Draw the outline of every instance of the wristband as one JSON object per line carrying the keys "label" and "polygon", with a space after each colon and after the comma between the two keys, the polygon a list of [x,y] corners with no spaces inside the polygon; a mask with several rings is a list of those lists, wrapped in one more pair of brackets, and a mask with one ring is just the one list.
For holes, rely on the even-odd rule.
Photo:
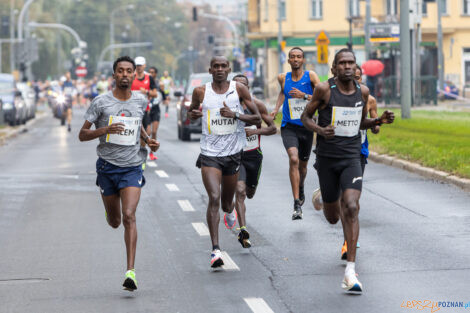
{"label": "wristband", "polygon": [[383,123],[380,118],[376,118],[374,124],[376,126],[381,126]]}
{"label": "wristband", "polygon": [[149,137],[148,135],[143,139],[146,144],[148,144],[148,140],[150,139],[150,135]]}

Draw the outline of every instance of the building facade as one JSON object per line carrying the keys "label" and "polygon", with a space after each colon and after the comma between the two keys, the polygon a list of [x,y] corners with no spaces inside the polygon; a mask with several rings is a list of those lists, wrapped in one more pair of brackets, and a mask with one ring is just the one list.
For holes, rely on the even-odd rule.
{"label": "building facade", "polygon": [[[351,24],[353,46],[359,65],[366,60],[364,47],[365,1],[357,0],[281,0],[280,10],[278,8],[278,0],[248,0],[248,35],[252,48],[256,50],[258,65],[256,75],[264,78],[265,89],[271,97],[279,92],[276,79],[280,66],[277,37],[279,28],[278,15],[280,11],[283,38],[285,42],[284,52],[286,55],[291,47],[300,46],[305,52],[308,69],[313,69],[321,76],[327,78],[335,52],[347,46]],[[445,8],[442,18],[445,79],[451,81],[462,90],[466,84],[470,85],[470,0],[445,0]],[[437,4],[433,2],[426,3],[416,0],[410,0],[411,5],[417,6],[415,11],[421,10],[420,32],[412,34],[413,39],[421,37],[416,64],[421,64],[414,76],[437,76]],[[386,66],[384,76],[394,76],[398,82],[400,76],[399,29],[397,39],[386,41],[377,40],[371,44],[371,57],[383,60]],[[399,25],[399,0],[371,0],[371,22],[383,25]],[[329,65],[317,64],[317,48],[315,41],[318,33],[323,30],[329,35],[330,43],[328,49]],[[281,71],[289,71],[289,65],[284,61]]]}

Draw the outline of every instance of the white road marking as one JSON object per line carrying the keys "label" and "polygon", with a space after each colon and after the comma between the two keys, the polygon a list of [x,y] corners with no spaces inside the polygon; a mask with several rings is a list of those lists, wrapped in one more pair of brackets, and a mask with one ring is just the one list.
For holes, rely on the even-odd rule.
{"label": "white road marking", "polygon": [[224,265],[221,267],[225,270],[241,271],[240,270],[240,269],[236,264],[231,258],[227,252],[223,251],[222,252],[222,258],[224,262]]}
{"label": "white road marking", "polygon": [[79,179],[79,175],[61,175],[60,177],[68,179],[73,179],[77,180]]}
{"label": "white road marking", "polygon": [[195,210],[191,204],[189,200],[178,200],[178,203],[182,210],[186,212],[190,212],[195,211]]}
{"label": "white road marking", "polygon": [[274,313],[274,312],[262,298],[257,298],[251,297],[253,298],[244,298],[244,300],[250,308],[254,313]]}
{"label": "white road marking", "polygon": [[156,163],[152,161],[148,161],[147,164],[149,167],[157,167],[157,163]]}
{"label": "white road marking", "polygon": [[165,185],[169,191],[180,191],[180,190],[176,184],[165,184]]}
{"label": "white road marking", "polygon": [[193,227],[200,236],[209,236],[209,231],[207,227],[204,223],[199,222],[197,223],[192,223],[192,225]]}
{"label": "white road marking", "polygon": [[163,170],[155,170],[155,173],[161,178],[167,178],[170,176]]}

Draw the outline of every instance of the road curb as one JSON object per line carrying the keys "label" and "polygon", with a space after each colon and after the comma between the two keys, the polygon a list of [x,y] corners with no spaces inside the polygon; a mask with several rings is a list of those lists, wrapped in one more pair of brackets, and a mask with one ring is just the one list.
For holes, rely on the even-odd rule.
{"label": "road curb", "polygon": [[369,155],[369,159],[375,162],[387,165],[406,170],[410,172],[415,173],[428,178],[456,185],[466,191],[470,191],[470,179],[467,179],[459,177],[443,171],[436,170],[432,168],[422,166],[422,165],[391,156],[370,151]]}
{"label": "road curb", "polygon": [[30,120],[24,125],[14,128],[9,126],[10,129],[8,130],[4,136],[0,138],[0,146],[1,146],[5,145],[7,141],[18,136],[18,135],[27,131],[29,127],[33,126],[36,122],[46,117],[47,115],[45,112],[44,113],[40,114],[42,113],[36,114],[35,118]]}

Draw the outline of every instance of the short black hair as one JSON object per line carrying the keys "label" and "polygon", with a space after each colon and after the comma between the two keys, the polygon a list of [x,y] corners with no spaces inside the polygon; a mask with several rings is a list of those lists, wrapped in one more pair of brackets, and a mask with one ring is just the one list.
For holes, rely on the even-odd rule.
{"label": "short black hair", "polygon": [[302,52],[302,57],[304,57],[304,53],[303,49],[297,46],[295,47],[294,47],[289,50],[288,57],[290,57],[290,53],[294,50],[298,50]]}
{"label": "short black hair", "polygon": [[221,58],[225,59],[225,60],[230,67],[230,63],[229,61],[225,56],[221,55],[216,55],[218,56],[213,56],[210,61],[210,66],[212,66],[213,62],[217,59]]}
{"label": "short black hair", "polygon": [[135,71],[136,67],[134,60],[131,57],[127,56],[121,56],[116,59],[113,64],[113,71],[114,73],[117,67],[117,64],[120,62],[128,62],[132,64]]}
{"label": "short black hair", "polygon": [[345,53],[352,53],[354,57],[355,61],[356,59],[356,57],[354,53],[351,49],[347,48],[343,48],[341,49],[337,52],[336,53],[334,58],[333,65],[336,65],[340,54]]}
{"label": "short black hair", "polygon": [[363,72],[361,66],[360,67],[357,63],[356,65],[356,69],[360,71],[360,75],[362,76]]}
{"label": "short black hair", "polygon": [[154,66],[152,66],[148,69],[151,70],[151,69],[155,70],[156,73],[158,73],[158,69]]}
{"label": "short black hair", "polygon": [[236,75],[231,79],[234,80],[237,78],[244,78],[247,82],[248,84],[249,82],[249,81],[247,77],[245,75],[241,74],[238,74]]}

